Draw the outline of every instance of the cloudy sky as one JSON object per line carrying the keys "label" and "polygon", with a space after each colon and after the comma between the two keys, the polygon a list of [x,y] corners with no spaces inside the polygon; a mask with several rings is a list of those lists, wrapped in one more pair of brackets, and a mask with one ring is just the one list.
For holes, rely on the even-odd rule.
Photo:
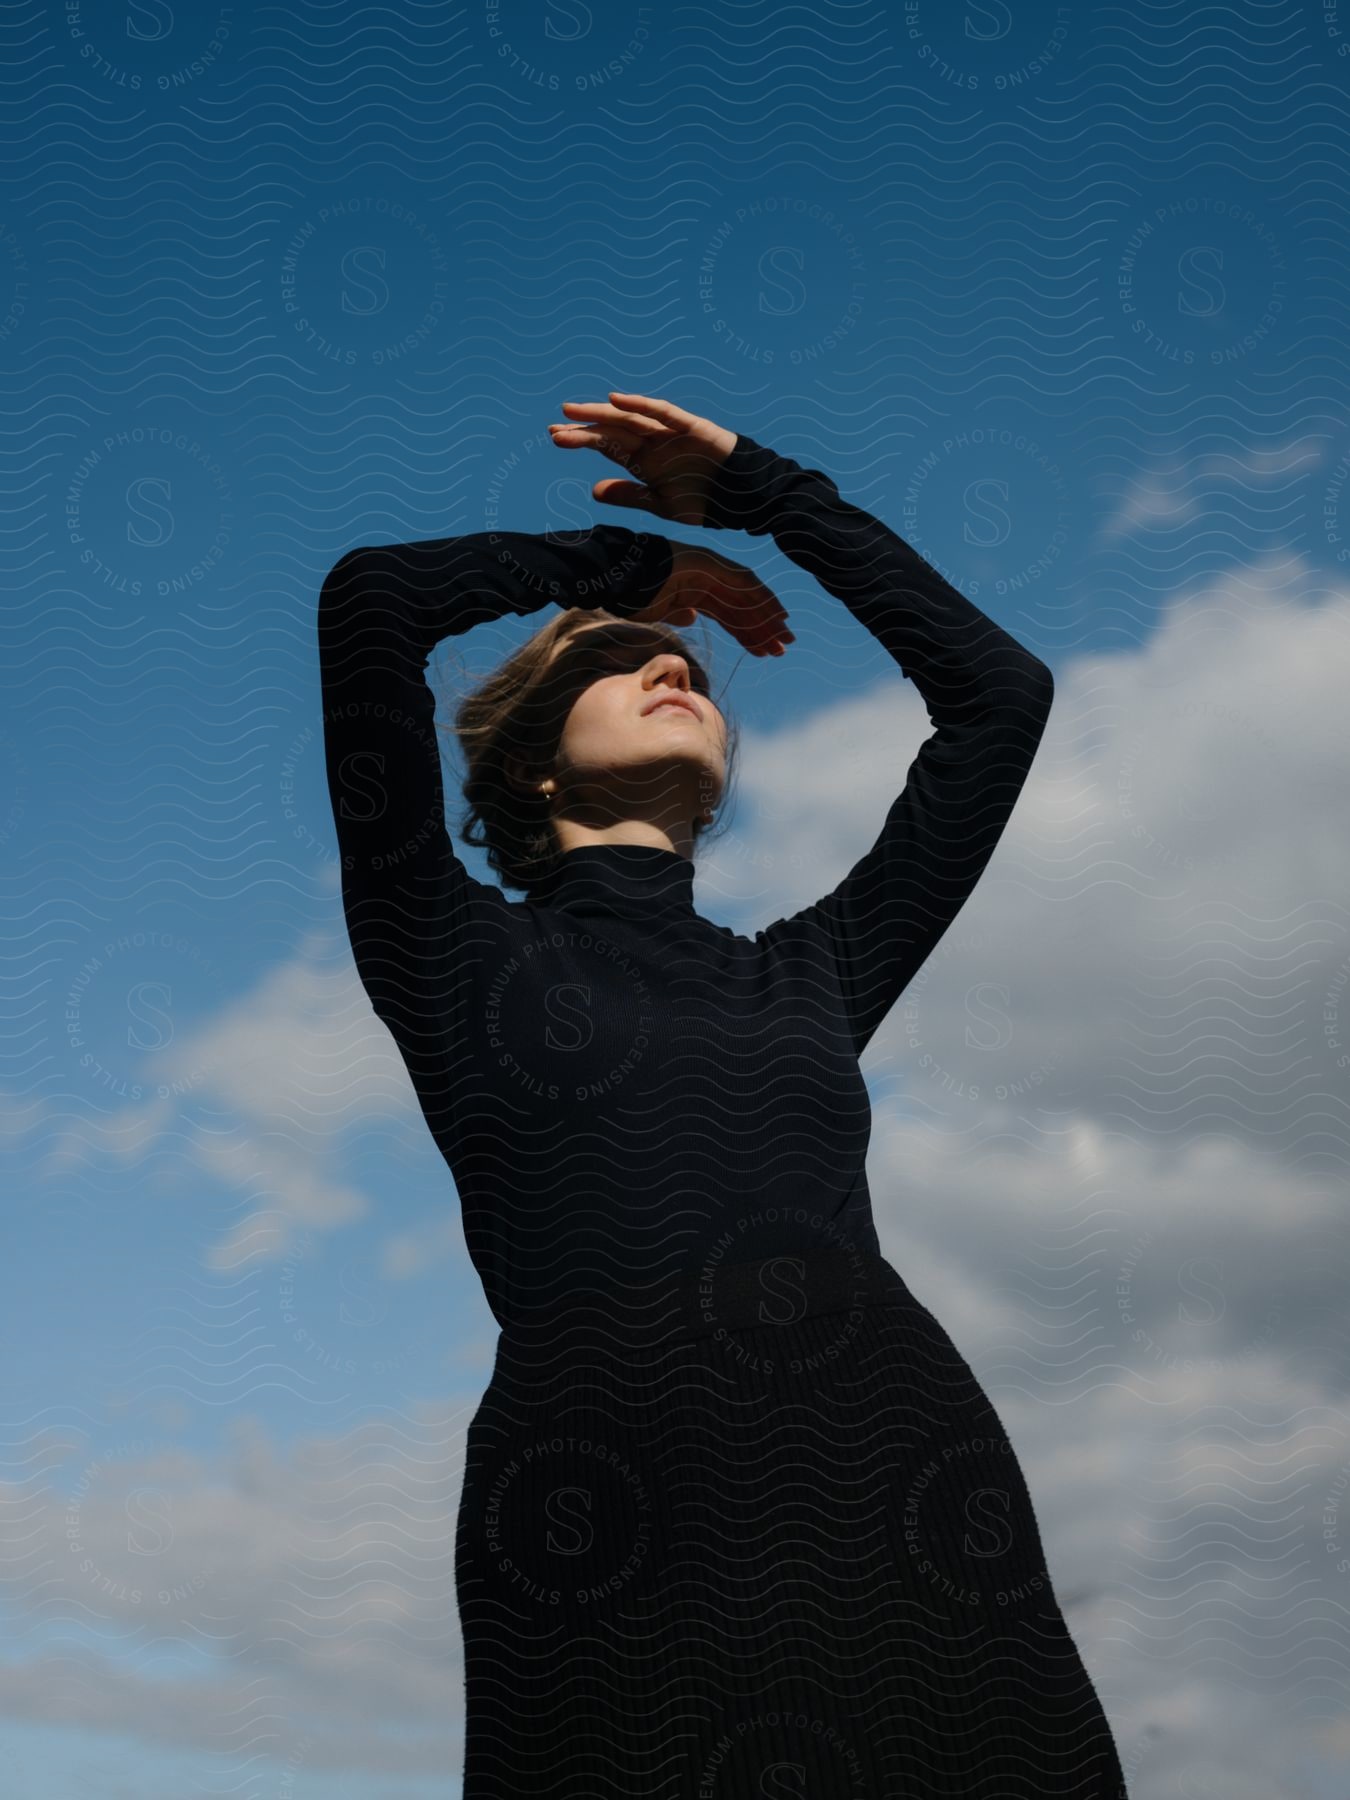
{"label": "cloudy sky", "polygon": [[[22,1795],[412,1800],[459,1793],[463,1685],[452,1564],[465,1429],[489,1375],[496,1329],[465,1253],[455,1194],[393,1045],[356,981],[342,923],[321,748],[313,605],[324,570],[351,545],[487,528],[576,529],[607,466],[551,449],[559,401],[622,387],[663,394],[830,473],[1055,670],[1056,704],[1030,779],[984,881],[865,1053],[875,1116],[869,1170],[883,1252],[953,1335],[1009,1426],[1037,1506],[1057,1591],[1115,1730],[1136,1800],[1341,1800],[1350,1788],[1350,1424],[1345,1173],[1350,1154],[1350,732],[1350,427],[1346,423],[1342,89],[1350,14],[1318,1],[1219,11],[991,4],[655,9],[551,2],[542,8],[13,10],[0,69],[13,149],[0,224],[0,353],[11,390],[0,828],[7,1027],[0,1090],[5,1195],[0,1739]],[[708,628],[744,736],[731,827],[699,861],[698,910],[746,933],[819,897],[869,845],[930,726],[920,697],[842,607],[762,540],[718,538],[775,585],[798,639],[782,662],[756,663]],[[485,627],[435,671],[442,692],[491,667],[549,615]]]}

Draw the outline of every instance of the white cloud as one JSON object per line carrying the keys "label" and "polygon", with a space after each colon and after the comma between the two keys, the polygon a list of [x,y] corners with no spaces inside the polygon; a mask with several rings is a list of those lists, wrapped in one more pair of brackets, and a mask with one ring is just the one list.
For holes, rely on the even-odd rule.
{"label": "white cloud", "polygon": [[[863,1065],[884,1101],[889,1090],[935,1125],[965,1130],[983,1119],[1053,1121],[1064,1131],[1086,1122],[1133,1134],[1169,1160],[1189,1136],[1225,1135],[1271,1154],[1328,1118],[1328,1095],[1344,1095],[1350,1065],[1350,835],[1334,826],[1350,790],[1350,743],[1343,721],[1344,670],[1350,660],[1350,607],[1296,558],[1275,558],[1179,599],[1139,651],[1073,657],[1057,671],[1056,698],[1045,739],[986,875],[871,1043]],[[887,681],[859,701],[828,706],[804,725],[745,737],[740,789],[756,806],[753,826],[734,847],[717,845],[703,878],[710,912],[731,893],[762,918],[791,913],[827,892],[870,845],[930,725],[912,683]],[[1350,1124],[1343,1101],[1331,1100],[1331,1118]]]}
{"label": "white cloud", "polygon": [[1183,462],[1175,457],[1156,468],[1132,477],[1098,532],[1098,544],[1107,544],[1147,529],[1177,525],[1197,518],[1219,484],[1230,482],[1252,487],[1276,481],[1319,463],[1326,447],[1317,439],[1298,436],[1267,448],[1244,447]]}
{"label": "white cloud", "polygon": [[452,1212],[448,1211],[414,1227],[399,1231],[386,1239],[383,1246],[380,1273],[388,1279],[402,1280],[425,1272],[460,1251],[463,1245],[463,1233],[459,1218]]}
{"label": "white cloud", "polygon": [[1155,472],[1134,478],[1099,532],[1099,542],[1107,543],[1148,528],[1180,524],[1195,517],[1199,509],[1197,500],[1183,491],[1186,484],[1186,471],[1180,464],[1173,464]]}
{"label": "white cloud", "polygon": [[176,1036],[170,1050],[146,1062],[146,1083],[171,1086],[176,1075],[191,1069],[194,1108],[208,1110],[210,1125],[183,1120],[172,1097],[117,1108],[97,1118],[66,1117],[45,1146],[40,1171],[47,1179],[104,1158],[134,1164],[170,1131],[186,1136],[194,1160],[204,1173],[239,1193],[246,1207],[228,1235],[205,1252],[210,1267],[225,1270],[284,1256],[301,1229],[336,1230],[366,1216],[367,1198],[340,1175],[342,1140],[349,1131],[399,1120],[418,1141],[428,1138],[411,1083],[390,1034],[375,1015],[354,971],[344,937],[315,932],[301,942],[293,959],[262,970],[251,988],[231,996],[218,1012]]}
{"label": "white cloud", "polygon": [[[12,1563],[8,1592],[10,1656],[0,1668],[0,1712],[21,1720],[135,1733],[149,1745],[189,1747],[227,1761],[304,1743],[300,1771],[379,1772],[445,1777],[462,1759],[461,1734],[445,1700],[459,1689],[454,1600],[454,1508],[470,1406],[405,1407],[395,1419],[354,1421],[343,1430],[299,1441],[282,1455],[253,1419],[235,1418],[235,1441],[223,1468],[191,1454],[125,1442],[101,1453],[48,1437],[28,1479],[0,1483],[0,1513],[23,1520],[23,1556]],[[186,1674],[163,1654],[127,1661],[119,1646],[192,1645],[194,1670]],[[394,1719],[411,1726],[403,1742],[389,1728]],[[50,1477],[64,1459],[59,1492]],[[60,1650],[47,1651],[55,1626]]]}

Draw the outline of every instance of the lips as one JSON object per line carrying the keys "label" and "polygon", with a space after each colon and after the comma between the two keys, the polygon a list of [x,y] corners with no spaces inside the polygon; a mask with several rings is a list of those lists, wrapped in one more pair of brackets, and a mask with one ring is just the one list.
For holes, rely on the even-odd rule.
{"label": "lips", "polygon": [[677,706],[686,711],[696,718],[701,718],[699,711],[693,702],[684,695],[671,693],[660,697],[644,709],[644,717],[660,708],[670,706]]}

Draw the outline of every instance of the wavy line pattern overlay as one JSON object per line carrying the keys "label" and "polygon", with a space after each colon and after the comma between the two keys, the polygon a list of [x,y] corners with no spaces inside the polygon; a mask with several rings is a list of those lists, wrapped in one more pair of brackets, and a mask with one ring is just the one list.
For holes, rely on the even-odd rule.
{"label": "wavy line pattern overlay", "polygon": [[[469,1425],[493,1366],[495,1327],[467,1254],[456,1198],[403,1064],[353,970],[326,782],[314,615],[323,576],[349,548],[500,529],[565,532],[632,518],[591,498],[608,465],[549,443],[562,400],[657,393],[826,472],[1054,670],[1054,712],[989,874],[866,1047],[871,1191],[882,1250],[960,1347],[1017,1446],[1066,1618],[1115,1730],[1132,1800],[1341,1800],[1350,1789],[1350,1361],[1346,1178],[1350,1154],[1350,738],[1344,724],[1350,609],[1346,181],[1350,0],[1047,5],[1035,0],[732,0],[721,8],[568,0],[263,5],[202,0],[14,0],[0,19],[6,154],[0,222],[0,361],[7,390],[3,720],[0,743],[5,1208],[0,1739],[15,1795],[421,1800],[459,1793],[465,1710],[454,1547]],[[783,600],[797,638],[783,659],[750,659],[712,625],[690,632],[742,734],[735,805],[696,869],[699,912],[746,934],[817,900],[870,844],[931,726],[916,692],[847,612],[763,538],[731,547]],[[444,651],[428,673],[447,708],[544,621],[499,618]],[[789,1765],[762,1763],[762,1793],[806,1793]],[[861,1512],[876,1502],[866,1444],[854,1473]],[[688,1789],[730,1799],[714,1763]],[[733,1489],[701,1529],[731,1531]]]}

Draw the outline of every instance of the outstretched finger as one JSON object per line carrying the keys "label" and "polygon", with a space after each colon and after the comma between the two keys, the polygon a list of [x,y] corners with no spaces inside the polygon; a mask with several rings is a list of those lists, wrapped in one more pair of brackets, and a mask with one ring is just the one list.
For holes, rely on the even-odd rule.
{"label": "outstretched finger", "polygon": [[761,630],[772,635],[782,635],[786,627],[788,616],[787,610],[777,594],[750,571],[741,571],[741,578],[730,583],[730,591],[737,597],[743,617],[751,621],[757,632]]}
{"label": "outstretched finger", "polygon": [[783,620],[757,611],[753,612],[733,610],[729,613],[719,608],[716,613],[719,621],[733,638],[749,653],[760,656],[773,653],[778,643],[790,636]]}
{"label": "outstretched finger", "polygon": [[647,441],[643,434],[629,429],[624,425],[584,424],[552,423],[547,427],[554,442],[567,447],[590,447],[610,451],[617,449],[628,455],[635,454]]}
{"label": "outstretched finger", "polygon": [[658,505],[651,489],[643,484],[614,478],[597,482],[592,491],[593,500],[633,509],[650,511],[658,516],[665,516]]}
{"label": "outstretched finger", "polygon": [[648,396],[611,391],[609,398],[616,406],[627,412],[653,419],[674,429],[686,429],[695,423],[695,416],[668,401]]}
{"label": "outstretched finger", "polygon": [[781,606],[777,606],[768,617],[756,619],[753,636],[760,653],[781,654],[787,643],[795,642],[795,635],[786,624],[787,614]]}
{"label": "outstretched finger", "polygon": [[582,423],[607,426],[628,431],[642,438],[665,435],[665,428],[653,420],[631,411],[624,411],[606,402],[563,402],[560,409],[583,415]]}
{"label": "outstretched finger", "polygon": [[599,435],[568,427],[550,427],[550,435],[555,446],[565,449],[593,449],[599,451],[619,467],[635,475],[642,473],[642,444],[609,432]]}

